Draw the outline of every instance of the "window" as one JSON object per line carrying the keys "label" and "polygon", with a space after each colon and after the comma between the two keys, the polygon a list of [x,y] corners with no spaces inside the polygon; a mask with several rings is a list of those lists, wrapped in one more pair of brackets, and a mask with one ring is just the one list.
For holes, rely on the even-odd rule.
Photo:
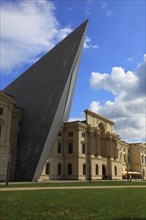
{"label": "window", "polygon": [[83,167],[83,175],[86,175],[86,164],[84,162]]}
{"label": "window", "polygon": [[126,162],[126,155],[124,153],[124,162]]}
{"label": "window", "polygon": [[1,132],[2,126],[0,124],[0,140],[1,138]]}
{"label": "window", "polygon": [[73,137],[73,132],[68,132],[68,137]]}
{"label": "window", "polygon": [[61,175],[62,166],[60,162],[58,165],[58,175]]}
{"label": "window", "polygon": [[82,147],[82,154],[85,154],[85,144],[83,142]]}
{"label": "window", "polygon": [[50,164],[51,163],[47,162],[46,167],[46,174],[49,175],[50,173]]}
{"label": "window", "polygon": [[19,120],[18,125],[20,128],[22,123],[21,120]]}
{"label": "window", "polygon": [[142,163],[144,163],[144,156],[142,154],[141,159]]}
{"label": "window", "polygon": [[117,175],[117,167],[115,165],[114,169],[115,167],[115,175]]}
{"label": "window", "polygon": [[61,153],[61,143],[58,143],[57,151],[60,155]]}
{"label": "window", "polygon": [[73,164],[69,163],[67,169],[68,167],[68,175],[72,175],[72,165]]}
{"label": "window", "polygon": [[82,132],[82,137],[85,137],[85,132]]}
{"label": "window", "polygon": [[102,168],[102,176],[104,177],[106,174],[106,167],[103,163]]}
{"label": "window", "polygon": [[3,109],[4,108],[0,107],[0,115],[3,115]]}
{"label": "window", "polygon": [[60,137],[62,137],[62,132],[59,132],[58,135]]}
{"label": "window", "polygon": [[96,172],[95,172],[97,176],[99,173],[99,171],[97,163],[95,169]]}
{"label": "window", "polygon": [[73,153],[73,143],[68,143],[68,153],[71,154]]}

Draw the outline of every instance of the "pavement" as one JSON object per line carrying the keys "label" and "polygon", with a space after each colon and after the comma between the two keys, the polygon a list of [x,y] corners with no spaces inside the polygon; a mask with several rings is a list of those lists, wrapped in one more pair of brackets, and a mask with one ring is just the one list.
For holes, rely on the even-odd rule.
{"label": "pavement", "polygon": [[138,186],[134,185],[136,186],[64,186],[48,187],[14,187],[8,188],[10,187],[6,188],[8,187],[4,188],[0,188],[0,191],[23,191],[38,190],[60,190],[64,189],[62,190],[67,189],[111,189],[115,188],[113,189],[124,188],[145,188],[146,190],[146,185],[136,185]]}

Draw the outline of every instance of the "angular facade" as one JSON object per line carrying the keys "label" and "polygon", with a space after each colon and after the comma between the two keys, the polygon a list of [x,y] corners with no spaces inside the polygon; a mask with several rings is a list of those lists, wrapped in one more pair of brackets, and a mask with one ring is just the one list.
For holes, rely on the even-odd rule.
{"label": "angular facade", "polygon": [[69,113],[76,80],[82,48],[83,46],[87,21],[86,21],[61,42],[38,61],[7,87],[4,90],[5,93],[15,97],[16,102],[19,107],[23,109],[23,114],[21,126],[21,130],[18,143],[17,161],[15,177],[15,180],[20,181],[34,181],[38,179],[47,160],[54,142],[62,123],[68,120]]}
{"label": "angular facade", "polygon": [[120,138],[114,131],[114,122],[108,119],[94,113],[88,110],[85,111],[86,117],[86,121],[77,121],[65,123],[62,126],[50,155],[41,175],[39,179],[40,181],[53,179],[54,180],[61,179],[72,180],[70,179],[83,180],[87,180],[92,179],[96,180],[105,179],[112,179],[137,178],[135,179],[141,178],[146,179],[146,144],[142,143],[136,143],[130,144],[120,140]]}

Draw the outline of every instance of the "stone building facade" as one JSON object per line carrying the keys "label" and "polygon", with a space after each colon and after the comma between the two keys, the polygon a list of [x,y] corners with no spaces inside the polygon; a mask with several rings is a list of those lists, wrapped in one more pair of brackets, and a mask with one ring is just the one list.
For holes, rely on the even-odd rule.
{"label": "stone building facade", "polygon": [[[63,179],[68,180],[112,179],[130,178],[146,178],[146,144],[138,143],[132,143],[130,144],[120,140],[120,138],[114,131],[114,122],[108,119],[94,113],[88,110],[85,110],[86,117],[85,121],[76,121],[65,123],[62,125],[48,159],[40,177],[39,177],[38,181]],[[17,143],[19,138],[21,127],[22,109],[16,107],[14,97],[7,95],[0,91],[0,181],[6,181],[8,170],[9,168],[9,178],[11,181],[15,180],[15,172],[16,168],[18,147]]]}
{"label": "stone building facade", "polygon": [[111,179],[134,178],[146,178],[146,144],[136,144],[129,144],[123,141],[121,141],[119,136],[114,133],[114,122],[90,111],[86,110],[85,112],[86,116],[86,121],[76,121],[72,122],[64,123],[59,133],[50,155],[41,175],[39,181],[51,179],[67,179],[65,180],[74,179],[80,180],[95,179]]}
{"label": "stone building facade", "polygon": [[21,109],[16,107],[14,98],[11,96],[9,96],[4,93],[0,92],[0,181],[4,181],[6,180],[7,170],[9,165],[10,180],[14,180],[16,163],[17,157],[17,142],[19,135],[21,118],[22,116],[22,111]]}

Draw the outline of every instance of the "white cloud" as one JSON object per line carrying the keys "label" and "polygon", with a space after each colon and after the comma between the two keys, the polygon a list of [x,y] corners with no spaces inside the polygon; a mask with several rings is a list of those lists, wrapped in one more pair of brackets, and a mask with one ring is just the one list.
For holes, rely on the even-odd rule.
{"label": "white cloud", "polygon": [[100,9],[101,10],[105,13],[106,16],[112,16],[112,12],[109,8],[109,6],[107,2],[108,1],[100,0],[98,1]]}
{"label": "white cloud", "polygon": [[87,49],[92,49],[90,48],[95,49],[99,48],[99,46],[97,45],[92,45],[91,43],[91,39],[87,36],[86,36],[84,44],[84,48]]}
{"label": "white cloud", "polygon": [[129,142],[134,141],[145,141],[146,133],[146,87],[145,83],[146,79],[145,72],[146,62],[139,64],[134,72],[129,71],[125,72],[123,68],[119,67],[113,67],[111,74],[105,73],[99,73],[95,72],[91,73],[90,84],[92,88],[97,90],[102,89],[106,90],[110,92],[115,95],[114,101],[107,100],[102,106],[98,101],[94,101],[90,105],[90,110],[95,112],[108,118],[116,122],[115,127],[117,133],[120,134],[121,138]]}
{"label": "white cloud", "polygon": [[106,10],[106,16],[112,16],[112,11],[110,10]]}
{"label": "white cloud", "polygon": [[59,23],[55,17],[55,8],[54,4],[46,0],[40,1],[35,0],[29,2],[25,0],[17,1],[13,2],[9,1],[3,1],[1,7],[1,71],[6,74],[6,73],[11,72],[18,67],[27,63],[33,64],[32,63],[34,60],[39,58],[39,56],[45,53],[49,50],[59,41],[71,32],[73,30],[69,26],[62,28],[60,27]]}
{"label": "white cloud", "polygon": [[[72,31],[71,27],[67,26],[62,28],[59,23],[55,16],[55,7],[54,3],[46,0],[39,1],[35,0],[32,1],[22,0],[20,1],[2,1],[1,8],[1,55],[0,59],[1,65],[1,72],[4,74],[15,72],[17,68],[18,68],[24,65],[31,65],[43,55],[47,52]],[[84,48],[87,49],[94,48],[98,48],[97,44],[92,46],[90,37],[86,37]]]}
{"label": "white cloud", "polygon": [[81,112],[79,117],[75,117],[69,118],[69,122],[76,121],[84,121],[85,119],[85,113],[83,112]]}
{"label": "white cloud", "polygon": [[134,59],[132,57],[128,57],[126,60],[130,63],[134,64]]}
{"label": "white cloud", "polygon": [[100,0],[99,3],[101,11],[102,10],[106,8],[108,4],[107,3],[106,1]]}
{"label": "white cloud", "polygon": [[[101,89],[101,88],[109,91],[116,95],[120,93],[120,96],[122,96],[126,94],[124,93],[130,91],[134,89],[135,91],[135,87],[134,87],[138,82],[138,77],[132,72],[131,71],[125,72],[123,68],[119,67],[113,67],[112,70],[111,74],[105,73],[102,74],[97,72],[93,72],[91,73],[90,84],[92,88],[97,89]],[[127,85],[128,83],[128,87]]]}

